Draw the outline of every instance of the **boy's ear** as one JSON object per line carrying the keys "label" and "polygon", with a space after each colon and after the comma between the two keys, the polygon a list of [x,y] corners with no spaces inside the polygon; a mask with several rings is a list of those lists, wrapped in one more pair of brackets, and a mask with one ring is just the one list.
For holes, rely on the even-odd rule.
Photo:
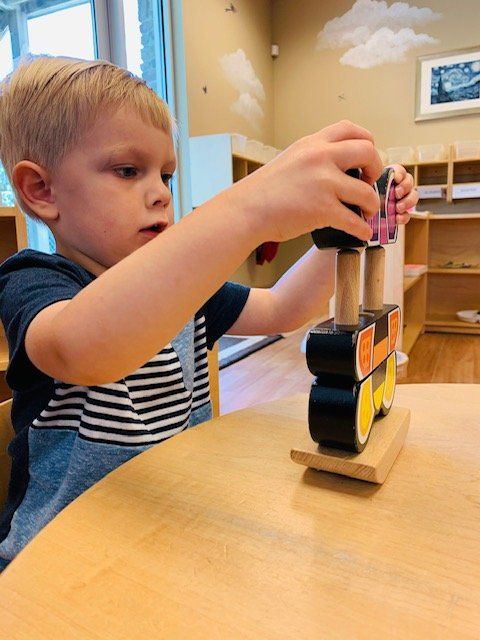
{"label": "boy's ear", "polygon": [[39,165],[30,161],[24,160],[16,164],[12,172],[12,179],[13,185],[18,194],[25,203],[40,219],[46,223],[55,220],[58,216],[58,212],[52,187],[49,172]]}

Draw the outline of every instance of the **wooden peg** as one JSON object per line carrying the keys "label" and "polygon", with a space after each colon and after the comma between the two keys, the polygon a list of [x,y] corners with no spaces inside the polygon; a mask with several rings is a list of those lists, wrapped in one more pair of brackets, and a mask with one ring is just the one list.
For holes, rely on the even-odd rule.
{"label": "wooden peg", "polygon": [[374,246],[366,249],[365,254],[364,287],[363,306],[363,310],[374,311],[383,309],[384,276],[385,270],[385,249],[381,246]]}
{"label": "wooden peg", "polygon": [[359,295],[360,273],[360,255],[358,251],[354,249],[339,249],[336,255],[335,309],[334,325],[358,325],[359,319]]}

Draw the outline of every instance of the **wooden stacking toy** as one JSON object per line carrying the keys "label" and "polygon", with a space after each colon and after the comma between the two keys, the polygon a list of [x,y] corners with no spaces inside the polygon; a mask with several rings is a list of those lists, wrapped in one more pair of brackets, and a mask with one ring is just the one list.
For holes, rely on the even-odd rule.
{"label": "wooden stacking toy", "polygon": [[[380,208],[377,214],[368,220],[373,232],[371,240],[367,243],[344,232],[329,228],[314,231],[312,235],[317,248],[337,247],[335,295],[335,317],[314,327],[309,333],[306,350],[307,366],[315,377],[310,393],[308,416],[310,436],[319,445],[318,449],[292,450],[292,459],[303,464],[382,483],[401,447],[408,428],[409,412],[403,408],[393,411],[394,416],[380,420],[375,445],[363,453],[371,434],[375,417],[389,414],[393,401],[396,382],[396,359],[395,348],[400,327],[400,309],[397,305],[383,303],[385,251],[382,245],[395,242],[397,237],[395,187],[393,170],[386,169],[374,187],[380,196]],[[359,306],[360,274],[360,250],[365,249],[364,289],[363,304]],[[349,175],[360,177],[359,170],[350,170]],[[346,456],[344,452],[353,452],[357,456]],[[350,207],[360,216],[358,208]]]}

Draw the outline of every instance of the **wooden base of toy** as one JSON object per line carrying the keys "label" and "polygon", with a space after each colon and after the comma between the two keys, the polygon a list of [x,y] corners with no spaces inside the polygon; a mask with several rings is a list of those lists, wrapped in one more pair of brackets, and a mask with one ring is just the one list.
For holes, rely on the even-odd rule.
{"label": "wooden base of toy", "polygon": [[378,484],[383,484],[394,462],[404,443],[410,422],[410,410],[394,406],[390,411],[388,415],[382,418],[377,418],[374,422],[368,442],[364,450],[360,453],[354,453],[338,449],[319,446],[306,434],[304,442],[297,448],[291,449],[291,457],[294,462],[319,470],[327,471]]}

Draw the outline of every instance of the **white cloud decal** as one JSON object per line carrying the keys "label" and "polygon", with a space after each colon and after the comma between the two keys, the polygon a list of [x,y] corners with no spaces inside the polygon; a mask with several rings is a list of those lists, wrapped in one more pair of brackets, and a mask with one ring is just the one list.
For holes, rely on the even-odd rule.
{"label": "white cloud decal", "polygon": [[220,64],[223,70],[225,76],[229,82],[240,94],[238,98],[231,107],[232,110],[250,123],[255,129],[259,129],[259,120],[265,116],[263,110],[259,103],[259,100],[265,100],[265,93],[263,85],[257,76],[251,63],[246,56],[242,49],[238,49],[235,53],[226,54],[220,58]]}
{"label": "white cloud decal", "polygon": [[416,34],[411,28],[405,28],[396,33],[388,28],[382,28],[377,31],[364,43],[350,49],[341,57],[340,62],[343,64],[365,69],[383,64],[392,63],[398,63],[405,60],[405,55],[410,49],[427,44],[436,43],[435,39],[426,34]]}
{"label": "white cloud decal", "polygon": [[259,123],[260,119],[264,117],[264,112],[258,101],[248,93],[242,93],[236,101],[231,106],[232,111],[236,113],[247,120],[256,130],[260,130]]}
{"label": "white cloud decal", "polygon": [[407,52],[416,47],[437,42],[437,40],[424,33],[416,33],[413,28],[441,18],[441,14],[433,12],[431,9],[412,6],[405,2],[395,2],[389,7],[385,1],[369,0],[356,0],[351,9],[342,16],[327,22],[317,37],[317,49],[331,49],[351,47],[341,58],[342,64],[363,68],[368,68],[382,64],[403,61]]}

